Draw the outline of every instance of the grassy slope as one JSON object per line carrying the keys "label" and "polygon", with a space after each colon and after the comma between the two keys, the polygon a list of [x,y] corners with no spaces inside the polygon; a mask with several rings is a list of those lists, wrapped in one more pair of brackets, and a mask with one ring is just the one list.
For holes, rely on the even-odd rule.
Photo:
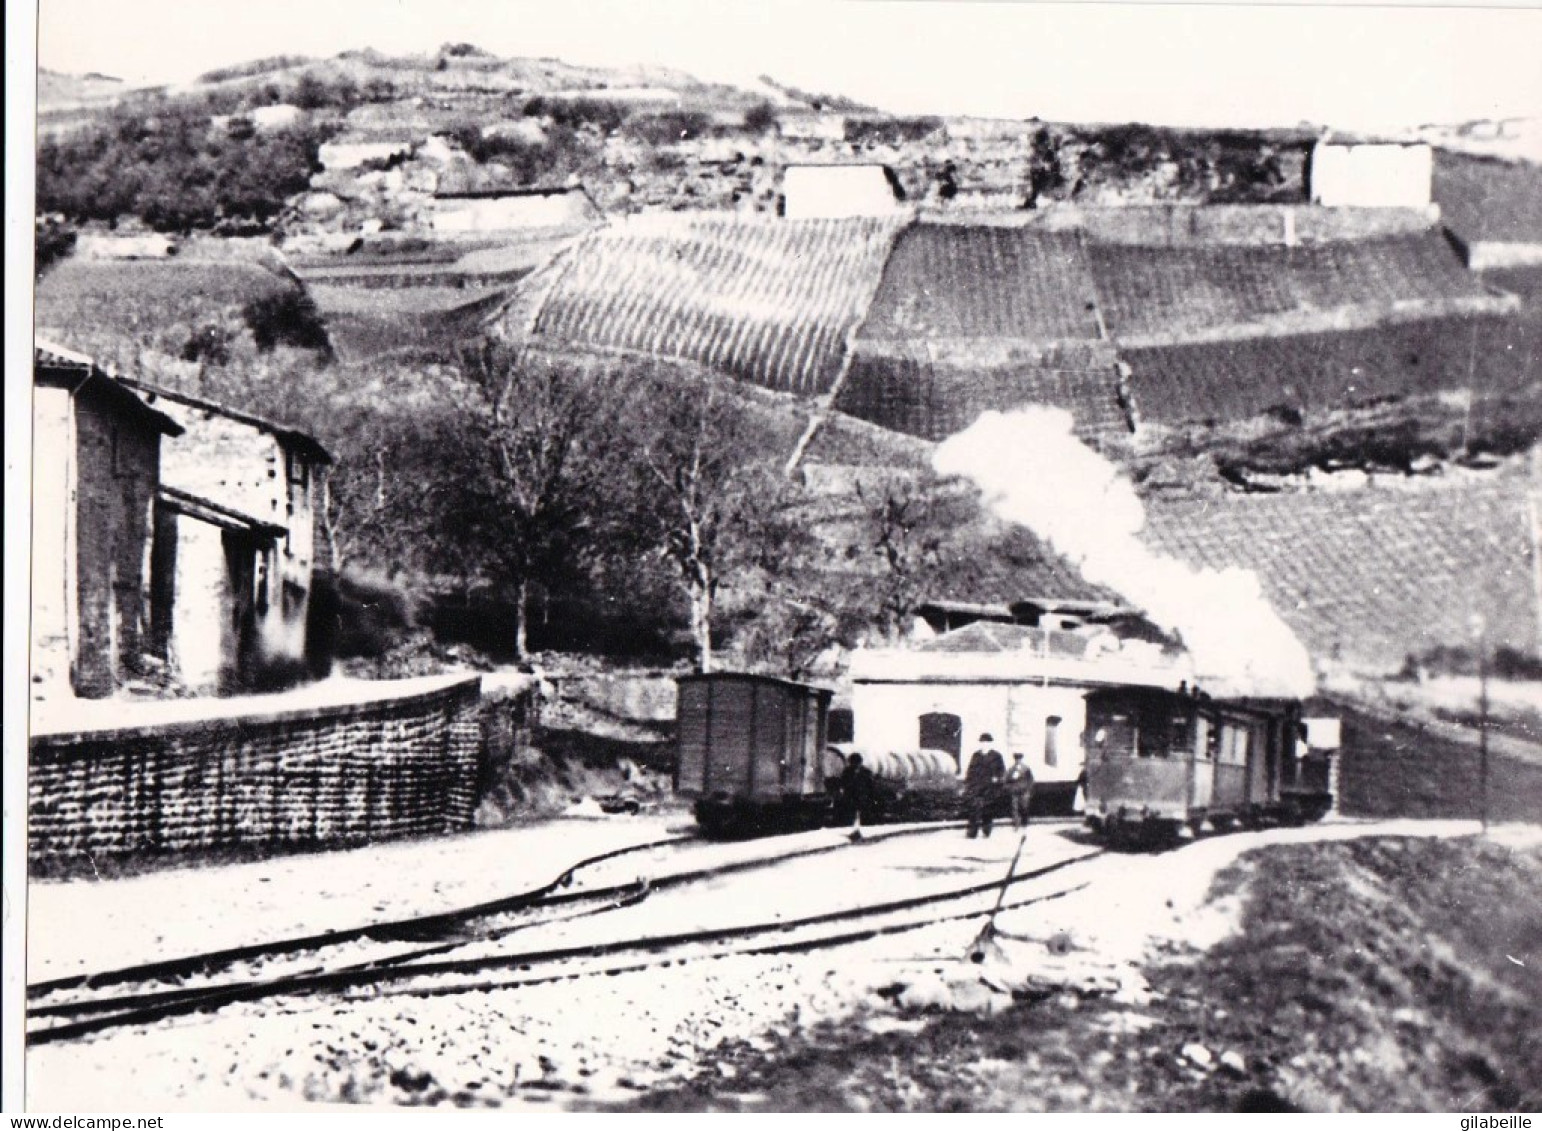
{"label": "grassy slope", "polygon": [[[1242,932],[1197,961],[1193,953],[1171,955],[1146,970],[1157,999],[1144,1008],[1059,996],[990,1017],[934,1015],[919,1033],[875,1034],[859,1024],[831,1025],[776,1041],[767,1053],[736,1045],[718,1059],[734,1069],[732,1084],[702,1083],[647,1097],[634,1106],[657,1110],[1293,1110],[1535,1110],[1542,1097],[1542,998],[1536,991],[1537,968],[1542,962],[1542,851],[1515,851],[1486,842],[1388,838],[1279,848],[1250,854],[1216,880],[1216,897],[1241,889],[1246,905]],[[1181,1055],[1191,1042],[1205,1046],[1218,1063],[1202,1070]],[[1242,1071],[1218,1066],[1223,1051],[1241,1055]]]}

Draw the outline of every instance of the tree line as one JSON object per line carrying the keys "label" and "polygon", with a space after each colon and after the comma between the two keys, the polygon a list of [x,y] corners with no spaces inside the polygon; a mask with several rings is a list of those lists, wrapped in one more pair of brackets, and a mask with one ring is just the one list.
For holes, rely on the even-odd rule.
{"label": "tree line", "polygon": [[477,587],[513,614],[506,650],[521,659],[529,652],[529,626],[536,611],[577,595],[683,634],[696,667],[711,671],[730,644],[736,662],[797,676],[812,672],[831,648],[902,633],[943,574],[966,574],[982,559],[977,500],[912,473],[867,473],[867,483],[843,494],[816,491],[784,467],[798,424],[751,401],[727,378],[654,361],[547,354],[490,339],[466,345],[445,364],[363,370],[293,350],[240,355],[224,366],[205,366],[196,384],[200,394],[290,421],[315,433],[337,458],[318,532],[323,561],[339,574],[361,570],[419,587],[432,578]]}

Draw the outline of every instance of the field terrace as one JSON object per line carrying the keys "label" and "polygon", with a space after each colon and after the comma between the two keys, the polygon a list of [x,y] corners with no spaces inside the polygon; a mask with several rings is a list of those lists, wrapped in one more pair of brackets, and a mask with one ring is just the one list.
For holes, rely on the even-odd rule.
{"label": "field terrace", "polygon": [[1330,410],[1468,388],[1478,401],[1526,392],[1542,377],[1542,339],[1534,320],[1494,315],[1457,315],[1392,322],[1365,328],[1123,348],[1120,356],[1128,367],[1127,389],[1132,409],[1143,423],[1168,425],[1196,421],[1236,421],[1276,409]]}
{"label": "field terrace", "polygon": [[829,391],[842,367],[847,338],[867,310],[891,245],[904,219],[803,220],[707,215],[666,214],[631,217],[592,233],[572,249],[534,321],[535,338],[549,347],[567,345],[674,358],[698,363],[766,388],[808,395]]}
{"label": "field terrace", "polygon": [[133,339],[145,334],[173,335],[179,328],[184,335],[203,321],[215,321],[237,314],[250,302],[298,290],[300,285],[277,264],[276,257],[204,257],[182,253],[173,258],[139,259],[98,259],[76,256],[65,259],[44,274],[36,287],[36,325],[40,333],[66,335],[79,342],[82,334],[123,335]]}
{"label": "field terrace", "polygon": [[869,312],[855,339],[849,374],[838,401],[842,410],[891,428],[938,440],[968,425],[982,412],[1044,403],[1069,410],[1082,437],[1093,439],[1130,432],[1130,421],[1122,405],[1114,350],[1103,338],[1094,286],[1077,234],[1022,227],[956,223],[916,223],[898,238]]}
{"label": "field terrace", "polygon": [[1338,328],[1406,312],[1433,315],[1448,313],[1508,313],[1516,303],[1496,295],[1466,269],[1446,240],[1434,230],[1414,234],[1308,245],[1165,247],[1088,243],[1087,255],[1110,334],[1125,348],[1306,330]]}
{"label": "field terrace", "polygon": [[1422,656],[1437,648],[1472,644],[1471,615],[1485,616],[1492,648],[1508,647],[1530,657],[1539,654],[1538,552],[1534,539],[1532,485],[1524,474],[1506,473],[1416,484],[1268,494],[1234,494],[1182,499],[1155,497],[1147,500],[1147,525],[1142,537],[1151,547],[1200,568],[1255,570],[1272,605],[1318,660],[1333,660],[1368,675],[1397,673],[1409,658]]}

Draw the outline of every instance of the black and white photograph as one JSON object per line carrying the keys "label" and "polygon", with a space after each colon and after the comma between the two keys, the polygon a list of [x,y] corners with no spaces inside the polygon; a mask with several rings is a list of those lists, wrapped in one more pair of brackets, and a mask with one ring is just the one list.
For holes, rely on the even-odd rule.
{"label": "black and white photograph", "polygon": [[267,0],[40,0],[7,30],[4,1110],[174,1128],[185,1113],[1075,1113],[1442,1113],[1450,1130],[1542,1128],[1542,441],[1542,6],[859,0]]}

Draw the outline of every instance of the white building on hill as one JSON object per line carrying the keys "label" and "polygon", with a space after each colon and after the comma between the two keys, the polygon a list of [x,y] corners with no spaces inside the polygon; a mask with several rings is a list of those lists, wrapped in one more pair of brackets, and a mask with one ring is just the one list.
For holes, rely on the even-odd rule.
{"label": "white building on hill", "polygon": [[875,164],[832,164],[828,165],[792,165],[785,168],[783,181],[784,215],[791,219],[844,218],[891,215],[902,209],[904,194],[895,175],[887,166]]}
{"label": "white building on hill", "polygon": [[1310,196],[1313,203],[1333,207],[1412,208],[1425,209],[1431,205],[1434,161],[1432,148],[1427,144],[1342,144],[1323,141],[1314,146],[1310,166]]}

